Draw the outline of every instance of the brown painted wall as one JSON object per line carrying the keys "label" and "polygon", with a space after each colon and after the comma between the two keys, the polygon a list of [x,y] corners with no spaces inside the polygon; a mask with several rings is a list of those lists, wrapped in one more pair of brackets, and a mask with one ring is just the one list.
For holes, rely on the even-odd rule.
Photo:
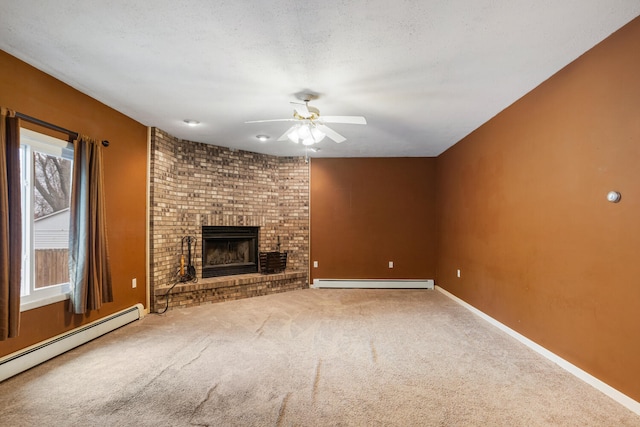
{"label": "brown painted wall", "polygon": [[[438,284],[493,317],[633,398],[640,401],[640,229],[640,53],[640,19],[636,19],[564,69],[443,154],[438,159],[439,236]],[[605,196],[609,190],[621,191],[623,200],[617,204],[608,203]],[[457,268],[462,270],[461,278],[456,277]]]}
{"label": "brown painted wall", "polygon": [[[311,278],[396,278],[400,279],[435,278],[436,266],[436,223],[435,194],[436,158],[343,158],[339,159],[311,159],[311,263],[317,259],[319,268],[311,268]],[[388,269],[388,261],[394,261],[394,269]]]}
{"label": "brown painted wall", "polygon": [[[101,139],[108,139],[112,144],[104,150],[108,235],[110,250],[114,288],[114,302],[105,304],[102,309],[87,316],[69,315],[66,311],[66,302],[57,303],[22,313],[20,336],[0,343],[0,355],[4,355],[64,332],[77,326],[139,303],[145,304],[146,292],[145,238],[146,222],[147,131],[146,127],[46,74],[5,53],[0,50],[0,105],[77,132]],[[137,277],[137,289],[132,289],[130,280]]]}

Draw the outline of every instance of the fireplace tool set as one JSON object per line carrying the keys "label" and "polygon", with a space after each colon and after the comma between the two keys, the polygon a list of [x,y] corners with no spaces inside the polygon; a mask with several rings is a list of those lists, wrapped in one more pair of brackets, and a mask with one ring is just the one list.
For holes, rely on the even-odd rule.
{"label": "fireplace tool set", "polygon": [[[197,281],[196,271],[194,266],[192,262],[192,246],[196,243],[196,238],[192,236],[184,236],[181,241],[181,249],[180,264],[178,281],[182,283],[193,281]],[[184,252],[185,244],[187,247],[187,254],[186,265],[185,262],[185,256]]]}
{"label": "fireplace tool set", "polygon": [[[197,239],[192,236],[184,236],[181,240],[180,266],[177,272],[177,279],[170,287],[167,291],[164,296],[166,299],[166,305],[162,311],[158,311],[157,314],[162,314],[166,312],[169,306],[169,294],[177,284],[191,281],[192,282],[197,282],[197,278],[195,266],[193,265],[192,254],[192,248],[195,244]],[[186,245],[187,249],[187,254],[186,259],[184,251]]]}

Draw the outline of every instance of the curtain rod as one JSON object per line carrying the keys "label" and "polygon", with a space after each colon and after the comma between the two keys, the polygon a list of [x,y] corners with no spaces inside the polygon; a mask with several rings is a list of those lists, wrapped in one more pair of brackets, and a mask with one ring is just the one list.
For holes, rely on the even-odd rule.
{"label": "curtain rod", "polygon": [[[72,139],[78,139],[78,133],[44,121],[27,115],[16,111],[15,116],[26,121],[58,132],[66,134]],[[103,139],[102,144],[105,148],[109,146],[109,141]]]}

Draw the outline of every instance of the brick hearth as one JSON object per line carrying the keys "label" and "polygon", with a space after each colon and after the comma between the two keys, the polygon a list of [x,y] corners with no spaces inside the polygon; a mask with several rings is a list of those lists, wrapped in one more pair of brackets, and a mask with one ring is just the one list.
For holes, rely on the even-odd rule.
{"label": "brick hearth", "polygon": [[[287,271],[282,273],[261,275],[257,273],[204,279],[195,283],[178,284],[172,289],[169,300],[169,309],[187,307],[208,303],[234,300],[249,297],[259,296],[305,288],[301,284],[306,283],[307,273],[303,271]],[[163,311],[167,303],[166,293],[171,286],[160,286],[154,290],[157,310]]]}
{"label": "brick hearth", "polygon": [[[198,283],[177,284],[169,296],[169,308],[183,307],[212,302],[242,298],[308,287],[309,217],[309,169],[303,158],[279,157],[243,151],[178,139],[154,127],[151,134],[151,162],[150,195],[151,203],[150,246],[151,270],[150,278],[152,311],[164,309],[166,302],[164,295],[169,287],[176,282],[181,250],[181,241],[184,236],[193,236],[198,240],[194,246],[193,264],[196,268]],[[279,237],[280,249],[288,252],[287,269],[284,273],[269,275],[253,274],[202,279],[201,225],[259,226],[259,251],[276,251]]]}

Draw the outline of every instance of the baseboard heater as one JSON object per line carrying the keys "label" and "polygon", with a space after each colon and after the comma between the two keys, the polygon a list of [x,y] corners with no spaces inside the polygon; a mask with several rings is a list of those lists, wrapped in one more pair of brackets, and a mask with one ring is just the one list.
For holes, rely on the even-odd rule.
{"label": "baseboard heater", "polygon": [[314,279],[313,284],[313,288],[369,288],[392,289],[434,289],[434,280],[430,279]]}
{"label": "baseboard heater", "polygon": [[125,325],[141,318],[144,314],[144,308],[140,303],[136,305],[62,334],[0,358],[0,382],[74,348]]}

